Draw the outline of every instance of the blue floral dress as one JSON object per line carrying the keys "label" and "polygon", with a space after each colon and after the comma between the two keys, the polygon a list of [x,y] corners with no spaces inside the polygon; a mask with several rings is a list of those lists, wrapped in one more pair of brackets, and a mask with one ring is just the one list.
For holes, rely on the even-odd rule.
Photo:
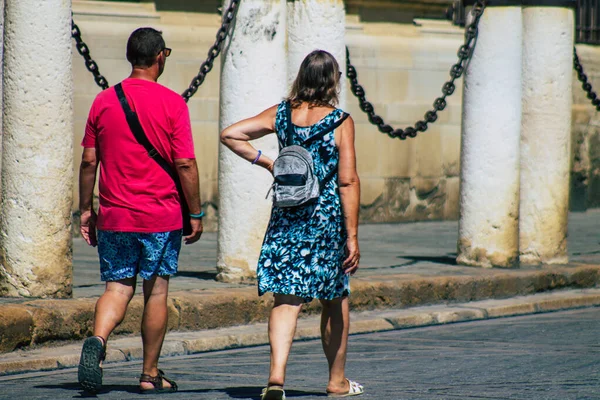
{"label": "blue floral dress", "polygon": [[[345,245],[347,237],[337,181],[339,156],[334,137],[334,130],[349,116],[340,109],[335,109],[316,124],[308,127],[299,127],[292,124],[294,134],[292,144],[303,145],[310,153],[313,158],[315,175],[322,181],[327,178],[318,201],[297,207],[273,208],[257,267],[258,288],[259,296],[269,292],[299,296],[309,302],[313,298],[330,300],[350,294],[348,275],[342,271],[342,264],[345,257]],[[287,143],[288,121],[287,115],[289,103],[282,101],[277,110],[275,129],[280,143]]]}

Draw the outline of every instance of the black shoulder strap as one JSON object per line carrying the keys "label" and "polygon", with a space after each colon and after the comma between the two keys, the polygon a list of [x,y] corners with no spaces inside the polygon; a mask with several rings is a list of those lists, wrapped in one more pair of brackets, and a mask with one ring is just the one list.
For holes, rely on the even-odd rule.
{"label": "black shoulder strap", "polygon": [[291,146],[293,143],[293,138],[294,130],[292,122],[292,107],[290,102],[286,100],[286,109],[287,123],[286,142],[286,146]]}
{"label": "black shoulder strap", "polygon": [[319,133],[312,136],[305,140],[305,141],[301,144],[306,145],[322,137],[338,128],[349,116],[349,114],[344,112],[343,111],[342,117],[331,126]]}
{"label": "black shoulder strap", "polygon": [[145,148],[149,156],[157,162],[171,177],[178,185],[179,178],[171,166],[158,152],[150,142],[145,133],[137,115],[130,107],[125,96],[121,83],[118,83],[114,88],[126,116],[126,119],[130,129],[139,143]]}

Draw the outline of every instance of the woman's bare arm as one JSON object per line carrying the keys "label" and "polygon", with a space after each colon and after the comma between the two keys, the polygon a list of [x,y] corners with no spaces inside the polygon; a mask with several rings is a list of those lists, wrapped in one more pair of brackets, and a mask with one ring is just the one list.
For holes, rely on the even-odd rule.
{"label": "woman's bare arm", "polygon": [[[275,128],[275,119],[277,110],[277,106],[273,106],[254,117],[244,120],[232,125],[221,132],[220,137],[221,142],[235,153],[250,162],[252,162],[258,157],[258,151],[248,142],[274,132]],[[273,160],[263,154],[259,158],[256,164],[271,171],[272,169]]]}
{"label": "woman's bare arm", "polygon": [[338,182],[345,224],[348,235],[347,248],[348,254],[343,266],[346,273],[353,274],[358,268],[360,256],[358,241],[358,217],[360,201],[360,182],[356,167],[355,138],[355,130],[353,118],[348,117],[346,121],[339,127],[337,132],[340,135],[338,148],[340,153],[338,172]]}

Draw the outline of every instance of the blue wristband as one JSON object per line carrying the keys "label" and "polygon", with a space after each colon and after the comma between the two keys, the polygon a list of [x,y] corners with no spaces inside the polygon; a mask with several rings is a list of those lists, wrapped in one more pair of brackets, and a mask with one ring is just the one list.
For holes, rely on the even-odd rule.
{"label": "blue wristband", "polygon": [[262,151],[260,150],[258,150],[258,154],[257,156],[251,164],[253,165],[257,163],[260,158],[262,154]]}
{"label": "blue wristband", "polygon": [[189,214],[190,218],[195,219],[203,219],[201,218],[205,216],[205,215],[204,211],[202,211],[198,214],[191,214],[191,213]]}

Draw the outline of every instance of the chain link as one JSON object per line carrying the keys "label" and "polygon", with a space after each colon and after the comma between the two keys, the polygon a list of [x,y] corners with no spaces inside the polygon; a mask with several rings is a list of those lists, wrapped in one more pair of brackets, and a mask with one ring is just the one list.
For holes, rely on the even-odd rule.
{"label": "chain link", "polygon": [[222,25],[218,31],[216,37],[216,41],[210,49],[208,53],[208,58],[201,64],[198,75],[191,81],[189,88],[182,93],[183,98],[187,102],[196,92],[205,79],[207,74],[212,70],[215,59],[219,56],[225,41],[232,28],[235,17],[239,8],[240,0],[232,0],[228,8],[223,15]]}
{"label": "chain link", "polygon": [[587,98],[591,100],[592,105],[597,108],[595,109],[600,112],[600,100],[590,84],[581,64],[577,52],[577,50],[574,46],[574,68],[577,73],[578,79],[581,81],[583,90],[587,93]]}
{"label": "chain link", "polygon": [[79,28],[72,19],[72,37],[76,42],[76,47],[79,54],[83,56],[85,63],[86,68],[93,74],[95,82],[99,86],[104,90],[109,88],[109,84],[104,76],[100,74],[98,66],[96,62],[91,58],[90,51],[86,43],[82,40],[81,33]]}
{"label": "chain link", "polygon": [[[222,24],[216,35],[216,41],[210,49],[208,53],[208,58],[201,64],[198,75],[192,79],[189,88],[185,90],[182,96],[186,102],[196,93],[199,87],[204,81],[208,73],[212,70],[215,60],[219,55],[226,39],[232,28],[232,23],[236,16],[239,6],[241,0],[232,0],[224,15]],[[86,68],[93,74],[95,82],[104,90],[110,87],[105,77],[101,75],[97,64],[91,57],[90,52],[88,47],[81,37],[81,31],[72,19],[72,36],[76,42],[76,47],[80,55],[84,57]]]}
{"label": "chain link", "polygon": [[374,106],[366,100],[364,88],[358,82],[356,68],[351,64],[349,50],[346,46],[347,70],[347,76],[351,82],[351,91],[359,100],[359,104],[362,111],[366,113],[370,122],[378,127],[379,131],[386,134],[392,138],[399,138],[404,140],[408,137],[415,138],[419,132],[425,132],[428,128],[428,124],[433,123],[438,119],[438,112],[444,110],[447,105],[447,97],[452,95],[456,88],[455,81],[461,77],[465,70],[473,52],[478,34],[478,24],[486,6],[486,0],[477,0],[474,5],[472,11],[474,16],[474,20],[465,30],[465,42],[459,49],[458,53],[459,61],[451,67],[450,72],[451,79],[443,85],[442,90],[443,95],[435,100],[433,105],[433,109],[426,112],[423,119],[415,123],[413,127],[408,127],[404,129],[395,129],[384,122],[383,118],[376,114],[374,110]]}

